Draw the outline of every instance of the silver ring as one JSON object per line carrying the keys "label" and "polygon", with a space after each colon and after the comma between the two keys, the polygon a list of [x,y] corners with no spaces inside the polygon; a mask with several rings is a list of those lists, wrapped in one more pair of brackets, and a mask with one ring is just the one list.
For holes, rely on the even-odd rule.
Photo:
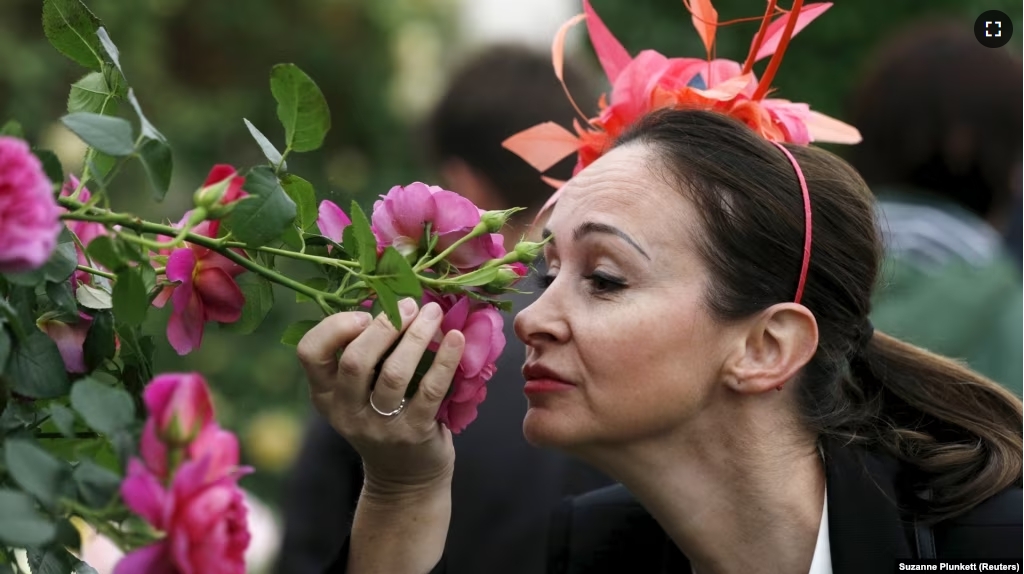
{"label": "silver ring", "polygon": [[369,399],[369,403],[372,409],[377,413],[385,417],[389,417],[394,416],[400,413],[404,408],[406,404],[406,400],[404,397],[397,408],[389,412],[382,411],[374,405],[372,397],[374,396],[372,390]]}

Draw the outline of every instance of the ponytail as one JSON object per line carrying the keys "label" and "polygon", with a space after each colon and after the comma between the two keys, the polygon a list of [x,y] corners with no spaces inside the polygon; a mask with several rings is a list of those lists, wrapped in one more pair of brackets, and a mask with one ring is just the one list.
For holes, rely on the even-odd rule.
{"label": "ponytail", "polygon": [[996,383],[955,362],[884,334],[876,332],[850,360],[850,371],[833,389],[833,396],[815,409],[821,415],[815,418],[820,434],[879,448],[914,468],[920,508],[915,509],[923,520],[935,522],[962,513],[1008,487],[1022,484],[1022,404],[1020,399]]}

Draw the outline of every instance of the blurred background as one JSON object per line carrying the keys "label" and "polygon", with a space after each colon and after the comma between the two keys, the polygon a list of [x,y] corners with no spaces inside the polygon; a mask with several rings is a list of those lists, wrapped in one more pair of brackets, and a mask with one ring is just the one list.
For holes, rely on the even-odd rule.
{"label": "blurred background", "polygon": [[[191,194],[215,162],[249,167],[264,159],[241,120],[246,117],[277,144],[284,138],[269,89],[269,68],[279,62],[294,62],[319,84],[332,110],[332,127],[322,150],[288,157],[290,169],[313,183],[319,197],[345,205],[353,198],[368,206],[392,185],[431,179],[417,134],[421,121],[444,89],[448,74],[486,45],[501,42],[524,43],[546,52],[559,25],[582,8],[575,0],[86,0],[120,49],[122,66],[151,121],[167,136],[173,148],[175,167],[172,189],[163,204],[152,204],[142,168],[132,163],[116,184],[113,206],[151,218],[177,220],[191,203]],[[203,349],[183,358],[176,355],[163,334],[166,316],[155,317],[149,328],[158,345],[157,368],[162,371],[202,370],[216,391],[221,424],[239,433],[246,461],[258,470],[242,484],[267,506],[259,512],[275,516],[283,479],[297,451],[309,409],[305,383],[292,348],[278,343],[281,332],[291,321],[318,316],[309,304],[297,304],[291,291],[277,290],[277,305],[257,333],[242,337],[208,328]],[[1008,49],[1019,57],[1024,24],[1020,0],[838,0],[832,9],[796,38],[774,83],[779,97],[799,100],[828,115],[846,120],[851,89],[881,39],[907,24],[934,15],[954,16],[969,28],[984,10],[999,9],[1018,25]],[[0,124],[13,117],[21,122],[30,141],[57,152],[67,173],[80,173],[83,146],[56,121],[65,111],[69,86],[87,72],[55,51],[42,34],[40,0],[0,0]],[[702,57],[703,50],[680,0],[593,0],[594,7],[631,54],[648,47],[669,56]],[[757,23],[720,29],[717,44],[719,57],[743,60]],[[761,0],[713,0],[721,20],[761,15],[765,4]],[[567,57],[596,73],[598,68],[581,26],[569,36]],[[272,527],[257,537],[256,551],[272,556],[278,534]],[[579,101],[590,113],[596,103]]]}

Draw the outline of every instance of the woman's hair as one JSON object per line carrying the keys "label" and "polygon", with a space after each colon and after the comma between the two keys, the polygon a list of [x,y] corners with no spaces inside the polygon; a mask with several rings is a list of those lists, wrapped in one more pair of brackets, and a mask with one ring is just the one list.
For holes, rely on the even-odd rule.
{"label": "woman's hair", "polygon": [[1024,74],[1021,63],[1006,48],[994,49],[981,46],[970,28],[959,21],[929,20],[901,30],[878,48],[853,97],[849,118],[860,130],[864,141],[850,150],[850,160],[870,185],[909,186],[941,195],[982,216],[1010,207],[1012,174],[1020,165],[1024,135],[1022,109]]}
{"label": "woman's hair", "polygon": [[[819,331],[818,350],[802,372],[798,390],[805,423],[818,435],[878,448],[914,466],[920,505],[912,510],[927,520],[939,520],[962,512],[1022,479],[1022,406],[1020,400],[994,382],[952,361],[880,333],[872,334],[868,313],[882,253],[870,190],[851,166],[828,152],[813,147],[787,146],[802,168],[810,193],[813,222],[812,251],[802,304],[814,313]],[[804,239],[803,199],[793,165],[780,150],[735,120],[709,111],[669,110],[648,115],[619,138],[615,145],[642,144],[652,149],[654,173],[666,174],[695,205],[704,226],[697,246],[711,276],[705,302],[715,316],[726,321],[748,317],[778,302],[793,301],[801,268]]]}

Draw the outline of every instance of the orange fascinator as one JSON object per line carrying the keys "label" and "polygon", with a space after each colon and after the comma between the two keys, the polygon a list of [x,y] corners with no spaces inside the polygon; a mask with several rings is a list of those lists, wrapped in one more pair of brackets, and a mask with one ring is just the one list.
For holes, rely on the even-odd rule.
{"label": "orange fascinator", "polygon": [[[643,50],[633,58],[602,22],[588,0],[583,0],[584,12],[567,21],[557,32],[552,48],[554,70],[569,98],[586,123],[574,122],[575,133],[553,122],[544,122],[507,138],[502,145],[543,173],[573,152],[579,154],[574,174],[600,157],[626,128],[650,111],[667,108],[712,110],[731,116],[745,123],[769,141],[806,145],[813,141],[849,144],[858,143],[862,138],[856,128],[810,109],[808,104],[767,97],[773,79],[792,37],[830,7],[831,3],[804,4],[802,0],[795,0],[790,10],[781,9],[775,0],[769,0],[758,30],[744,63],[712,57],[717,27],[731,23],[721,22],[710,0],[682,0],[706,49],[706,58],[669,58],[653,50]],[[569,29],[584,19],[597,55],[612,88],[599,101],[599,116],[590,119],[582,113],[565,87],[562,70],[565,38]],[[771,57],[759,80],[753,72],[754,63]],[[545,212],[559,197],[557,191],[540,211]],[[558,189],[564,182],[544,177],[545,181]]]}

